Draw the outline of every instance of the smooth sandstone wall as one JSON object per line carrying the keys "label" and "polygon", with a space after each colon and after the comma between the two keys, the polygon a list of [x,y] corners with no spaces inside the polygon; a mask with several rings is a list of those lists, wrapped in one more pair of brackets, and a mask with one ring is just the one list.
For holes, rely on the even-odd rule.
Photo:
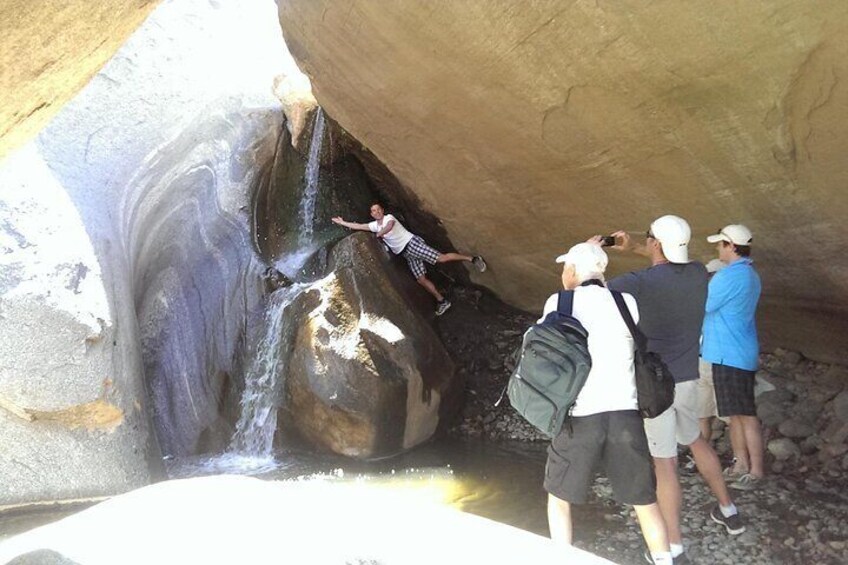
{"label": "smooth sandstone wall", "polygon": [[45,2],[26,0],[1,0],[0,5],[0,71],[0,157],[34,137],[97,72],[158,4],[159,0],[67,0],[60,2]]}
{"label": "smooth sandstone wall", "polygon": [[222,388],[234,372],[235,352],[251,309],[256,308],[262,289],[261,264],[253,249],[250,230],[250,196],[264,165],[271,160],[282,122],[280,103],[272,91],[275,76],[285,71],[279,53],[286,53],[272,6],[236,1],[177,0],[164,2],[78,95],[33,139],[0,160],[0,485],[0,506],[113,494],[149,483],[162,470],[162,456],[187,454],[228,431],[218,429]]}
{"label": "smooth sandstone wall", "polygon": [[[715,251],[703,238],[727,223],[746,223],[755,233],[755,258],[764,282],[761,327],[766,348],[782,344],[820,358],[845,360],[848,341],[848,258],[842,249],[847,240],[848,127],[848,3],[838,0],[810,3],[787,0],[726,1],[705,3],[557,1],[515,2],[336,2],[329,0],[280,0],[279,15],[289,49],[312,80],[316,98],[335,119],[380,158],[443,222],[456,247],[485,254],[492,269],[474,278],[517,306],[536,310],[559,282],[553,258],[572,244],[593,234],[620,229],[643,235],[652,219],[669,212],[688,218],[694,229],[693,256],[707,261]],[[612,274],[643,266],[637,258],[612,257]]]}

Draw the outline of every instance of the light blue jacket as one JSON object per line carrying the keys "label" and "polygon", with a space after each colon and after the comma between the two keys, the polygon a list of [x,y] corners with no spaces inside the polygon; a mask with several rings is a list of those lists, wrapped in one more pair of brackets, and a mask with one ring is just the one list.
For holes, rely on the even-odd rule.
{"label": "light blue jacket", "polygon": [[755,313],[761,290],[760,279],[749,258],[740,258],[716,273],[709,282],[705,316],[703,326],[703,339],[701,353],[703,359],[714,364],[720,364],[751,371],[757,371],[759,349],[755,318]]}

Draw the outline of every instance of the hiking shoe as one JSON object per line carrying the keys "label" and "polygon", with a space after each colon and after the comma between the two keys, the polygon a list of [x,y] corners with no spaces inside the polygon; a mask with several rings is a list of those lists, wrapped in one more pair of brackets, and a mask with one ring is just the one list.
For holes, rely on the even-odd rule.
{"label": "hiking shoe", "polygon": [[726,517],[722,514],[719,504],[717,505],[710,511],[710,516],[713,521],[725,527],[729,535],[738,535],[744,532],[746,528],[745,527],[738,512],[732,516]]}
{"label": "hiking shoe", "polygon": [[446,312],[451,306],[451,302],[446,299],[437,303],[437,307],[435,312],[436,316],[440,316]]}
{"label": "hiking shoe", "polygon": [[723,470],[722,474],[725,480],[735,480],[748,473],[745,471],[737,471],[732,467],[728,467]]}
{"label": "hiking shoe", "polygon": [[487,269],[487,265],[484,259],[480,256],[475,256],[472,258],[472,262],[479,272],[485,272]]}
{"label": "hiking shoe", "polygon": [[749,473],[747,473],[740,476],[733,482],[728,485],[731,488],[738,490],[747,491],[756,489],[759,485],[761,478]]}

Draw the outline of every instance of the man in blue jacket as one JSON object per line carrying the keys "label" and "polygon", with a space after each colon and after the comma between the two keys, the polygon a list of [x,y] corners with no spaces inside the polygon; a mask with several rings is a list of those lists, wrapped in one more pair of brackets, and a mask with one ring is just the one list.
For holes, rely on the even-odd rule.
{"label": "man in blue jacket", "polygon": [[760,424],[756,414],[754,395],[755,373],[758,367],[759,348],[755,319],[756,308],[761,291],[761,281],[750,260],[752,232],[744,225],[727,225],[716,234],[707,238],[708,242],[717,244],[718,258],[728,266],[718,272],[709,282],[703,327],[702,359],[711,363],[719,417],[730,417],[731,441],[737,461],[734,469],[745,472],[730,487],[742,490],[751,490],[763,476],[763,444]]}

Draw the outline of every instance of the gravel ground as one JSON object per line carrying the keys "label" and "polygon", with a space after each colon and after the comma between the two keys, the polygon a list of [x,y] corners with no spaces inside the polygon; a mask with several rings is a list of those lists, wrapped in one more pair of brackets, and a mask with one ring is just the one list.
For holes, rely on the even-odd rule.
{"label": "gravel ground", "polygon": [[[779,350],[763,356],[759,377],[772,389],[757,398],[758,410],[764,425],[764,440],[768,446],[767,465],[770,473],[756,491],[732,492],[748,528],[744,534],[732,538],[708,518],[714,499],[698,473],[683,468],[687,458],[680,456],[684,500],[682,521],[688,556],[694,563],[761,564],[784,563],[848,563],[848,387],[848,368],[805,360],[799,353]],[[451,290],[452,310],[437,322],[444,341],[466,383],[466,403],[449,435],[496,440],[546,441],[544,437],[522,419],[510,406],[507,398],[495,407],[514,365],[512,355],[520,344],[523,331],[535,321],[536,316],[508,307],[484,290],[460,287]],[[598,478],[590,505],[601,511],[610,528],[601,528],[591,540],[576,540],[577,545],[622,564],[641,563],[642,540],[632,511],[613,502],[607,480]],[[725,466],[731,465],[729,442],[723,424],[715,422],[713,440]]]}

